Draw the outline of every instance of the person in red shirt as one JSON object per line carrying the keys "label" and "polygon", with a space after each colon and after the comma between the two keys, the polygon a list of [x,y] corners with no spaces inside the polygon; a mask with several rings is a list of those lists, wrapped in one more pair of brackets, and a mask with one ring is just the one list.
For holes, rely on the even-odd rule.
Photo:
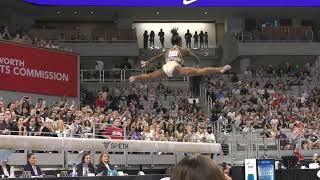
{"label": "person in red shirt", "polygon": [[95,102],[97,108],[98,107],[99,107],[104,109],[106,105],[106,101],[103,97],[102,92],[99,92],[98,98],[96,100],[96,104]]}
{"label": "person in red shirt", "polygon": [[110,128],[110,126],[106,128],[104,132],[102,133],[104,137],[104,138],[109,139],[124,139],[124,130],[125,129],[121,128],[121,122],[120,117],[116,117],[114,121],[113,120],[113,124]]}
{"label": "person in red shirt", "polygon": [[290,114],[288,117],[288,118],[292,124],[293,123],[296,121],[297,121],[297,116],[295,114],[291,113]]}

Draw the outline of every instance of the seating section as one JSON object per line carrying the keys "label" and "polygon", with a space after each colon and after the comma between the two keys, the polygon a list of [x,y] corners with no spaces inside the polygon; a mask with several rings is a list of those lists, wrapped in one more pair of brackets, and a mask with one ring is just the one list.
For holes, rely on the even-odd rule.
{"label": "seating section", "polygon": [[241,41],[248,41],[246,42],[255,41],[292,41],[290,42],[299,41],[297,42],[306,41],[312,41],[314,40],[314,36],[313,31],[311,26],[279,26],[277,27],[262,27],[261,31],[256,31],[246,32],[236,33],[236,38]]}

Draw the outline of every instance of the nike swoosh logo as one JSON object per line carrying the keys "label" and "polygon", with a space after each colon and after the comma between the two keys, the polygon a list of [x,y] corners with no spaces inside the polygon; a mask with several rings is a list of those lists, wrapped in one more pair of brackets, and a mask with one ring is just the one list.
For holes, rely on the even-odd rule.
{"label": "nike swoosh logo", "polygon": [[183,4],[186,5],[188,5],[197,1],[199,0],[183,0]]}

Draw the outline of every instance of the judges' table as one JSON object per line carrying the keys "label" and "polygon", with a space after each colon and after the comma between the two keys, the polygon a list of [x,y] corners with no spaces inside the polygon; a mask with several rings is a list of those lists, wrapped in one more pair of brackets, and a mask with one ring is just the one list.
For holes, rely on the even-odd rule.
{"label": "judges' table", "polygon": [[[164,177],[168,177],[164,175],[146,175],[144,176],[109,176],[91,177],[53,177],[35,178],[15,178],[18,180],[41,180],[45,179],[54,180],[159,180]],[[12,179],[11,177],[10,179]]]}
{"label": "judges' table", "polygon": [[[276,170],[275,175],[275,180],[320,180],[320,178],[317,177],[317,172],[320,170],[318,169],[289,169],[285,170]],[[232,179],[235,180],[245,180],[245,171],[243,166],[239,167],[239,166],[235,167],[232,167]]]}
{"label": "judges' table", "polygon": [[319,180],[320,178],[317,177],[317,171],[318,173],[319,169],[289,169],[287,170],[277,170],[275,174],[276,176],[276,180]]}

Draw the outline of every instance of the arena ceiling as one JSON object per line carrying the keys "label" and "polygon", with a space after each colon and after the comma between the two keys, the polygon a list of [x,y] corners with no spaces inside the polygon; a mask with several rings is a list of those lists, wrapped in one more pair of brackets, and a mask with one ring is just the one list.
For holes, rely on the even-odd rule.
{"label": "arena ceiling", "polygon": [[178,20],[210,21],[214,20],[218,21],[223,21],[228,17],[246,17],[257,18],[261,17],[266,18],[293,18],[316,19],[320,18],[320,7],[118,7],[74,6],[39,6],[26,3],[21,0],[1,0],[0,12],[1,16],[10,16],[14,15],[21,16],[29,16],[43,20],[98,20],[112,20],[116,17],[132,19],[134,21],[139,21],[144,20],[149,21],[168,21],[166,20],[174,21]]}

